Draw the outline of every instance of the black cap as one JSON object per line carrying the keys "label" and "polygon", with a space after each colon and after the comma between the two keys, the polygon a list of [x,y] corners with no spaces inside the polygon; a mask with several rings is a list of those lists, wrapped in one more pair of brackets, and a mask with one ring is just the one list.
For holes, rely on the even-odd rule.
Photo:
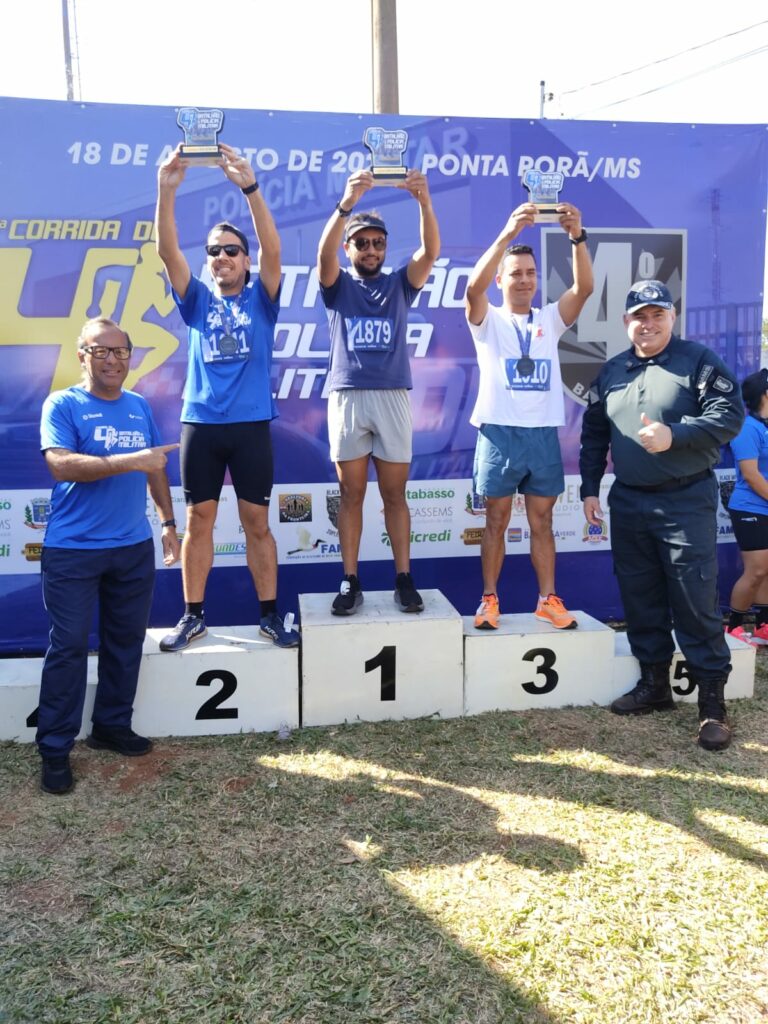
{"label": "black cap", "polygon": [[633,284],[626,298],[625,313],[632,313],[646,305],[652,305],[671,310],[675,308],[669,289],[659,280],[644,280]]}
{"label": "black cap", "polygon": [[375,229],[381,231],[384,235],[388,235],[384,221],[379,217],[372,214],[362,213],[352,216],[347,222],[344,235],[344,241],[347,242],[353,235],[362,230],[367,229]]}
{"label": "black cap", "polygon": [[768,392],[768,369],[763,368],[759,371],[747,376],[742,383],[741,388],[742,396],[745,404],[751,412],[758,412],[763,395]]}

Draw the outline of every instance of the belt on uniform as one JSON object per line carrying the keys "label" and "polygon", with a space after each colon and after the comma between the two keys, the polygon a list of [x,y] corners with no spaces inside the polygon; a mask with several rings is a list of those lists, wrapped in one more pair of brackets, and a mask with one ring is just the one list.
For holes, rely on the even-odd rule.
{"label": "belt on uniform", "polygon": [[704,480],[712,475],[712,471],[709,469],[690,475],[665,481],[661,483],[652,485],[635,485],[625,484],[619,481],[624,486],[630,489],[651,493],[673,491],[682,489],[694,483]]}

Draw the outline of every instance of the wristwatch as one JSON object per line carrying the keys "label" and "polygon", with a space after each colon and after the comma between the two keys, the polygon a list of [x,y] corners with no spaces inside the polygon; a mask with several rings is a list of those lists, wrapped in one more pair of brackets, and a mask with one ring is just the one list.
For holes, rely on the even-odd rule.
{"label": "wristwatch", "polygon": [[570,239],[571,244],[575,246],[581,243],[586,241],[588,237],[586,230],[582,229],[581,234],[575,238]]}
{"label": "wristwatch", "polygon": [[175,519],[172,518],[161,522],[161,527],[163,528],[172,527],[176,527],[177,524]]}

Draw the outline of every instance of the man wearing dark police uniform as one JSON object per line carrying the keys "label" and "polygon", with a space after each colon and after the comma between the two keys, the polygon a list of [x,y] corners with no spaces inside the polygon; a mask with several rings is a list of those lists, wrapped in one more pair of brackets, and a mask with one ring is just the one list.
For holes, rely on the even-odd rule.
{"label": "man wearing dark police uniform", "polygon": [[731,667],[718,603],[716,540],[717,483],[713,472],[722,446],[738,433],[745,415],[734,373],[708,348],[673,335],[676,314],[669,289],[657,280],[634,283],[627,297],[624,320],[632,346],[606,363],[591,388],[582,426],[580,462],[582,501],[587,522],[598,527],[604,517],[598,495],[610,446],[616,479],[609,496],[613,558],[625,612],[630,647],[641,666],[641,678],[633,689],[610,705],[615,714],[633,715],[674,708],[668,673],[674,651],[673,628],[698,692],[700,746],[708,750],[723,750],[732,742],[723,693]]}

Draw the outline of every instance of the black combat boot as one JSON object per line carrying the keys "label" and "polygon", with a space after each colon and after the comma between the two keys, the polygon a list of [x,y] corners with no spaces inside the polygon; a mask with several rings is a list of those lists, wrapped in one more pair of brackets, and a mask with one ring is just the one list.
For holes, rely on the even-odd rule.
{"label": "black combat boot", "polygon": [[710,751],[725,750],[731,743],[732,733],[727,717],[724,699],[724,689],[728,676],[722,676],[713,680],[696,679],[698,690],[699,723],[698,742],[703,749]]}
{"label": "black combat boot", "polygon": [[669,681],[670,662],[649,664],[641,662],[641,677],[633,689],[610,704],[610,711],[620,715],[640,715],[657,711],[674,709],[675,705]]}

